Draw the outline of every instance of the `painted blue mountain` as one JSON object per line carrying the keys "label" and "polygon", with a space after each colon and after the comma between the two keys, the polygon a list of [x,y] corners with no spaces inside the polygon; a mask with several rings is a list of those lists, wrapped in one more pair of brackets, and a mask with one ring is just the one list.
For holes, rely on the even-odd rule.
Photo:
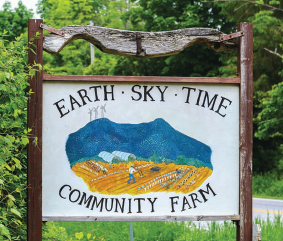
{"label": "painted blue mountain", "polygon": [[174,160],[179,156],[184,156],[187,158],[193,158],[201,161],[211,167],[211,151],[210,147],[192,138],[181,133],[170,126],[167,122],[162,119],[157,119],[149,123],[131,124],[121,124],[115,123],[106,118],[103,118],[92,121],[76,132],[69,135],[66,144],[66,153],[71,166],[75,164],[79,159],[98,155],[102,151],[112,152],[113,151],[119,151],[131,153],[148,159],[155,151],[157,155]]}

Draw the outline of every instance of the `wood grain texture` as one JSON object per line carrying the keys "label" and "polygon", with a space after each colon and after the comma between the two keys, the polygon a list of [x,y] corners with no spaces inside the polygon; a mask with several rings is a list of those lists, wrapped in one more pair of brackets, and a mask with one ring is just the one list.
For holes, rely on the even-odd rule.
{"label": "wood grain texture", "polygon": [[228,78],[205,77],[168,77],[146,76],[111,76],[89,75],[55,75],[43,74],[43,81],[54,81],[87,82],[95,82],[93,81],[102,82],[128,82],[151,83],[209,83],[230,84],[240,84],[240,77]]}
{"label": "wood grain texture", "polygon": [[[224,34],[218,30],[207,28],[190,28],[160,32],[146,32],[130,31],[106,28],[97,26],[83,25],[71,25],[60,29],[66,35],[62,36],[51,33],[45,36],[43,42],[43,49],[47,52],[53,54],[57,54],[69,43],[77,39],[84,39],[93,44],[103,52],[117,55],[141,57],[143,58],[154,57],[167,56],[176,54],[188,47],[195,44],[203,44],[217,51],[222,51],[233,50],[237,47],[235,43],[228,41],[220,42],[219,37]],[[141,53],[138,48],[136,39],[138,35],[141,37]]]}
{"label": "wood grain texture", "polygon": [[[27,175],[28,183],[28,206],[27,229],[28,241],[38,241],[42,240],[42,150],[42,115],[43,77],[43,71],[37,71],[34,76],[35,77],[29,79],[29,89],[34,93],[29,96],[28,105],[28,128],[31,129],[28,147],[28,171]],[[28,55],[28,63],[31,67],[35,63],[43,64],[43,51],[42,46],[43,40],[42,36],[43,32],[39,25],[44,21],[37,19],[30,19],[28,22],[28,39],[35,38],[36,31],[40,33],[41,37],[32,41],[37,46],[28,46],[34,50],[35,54],[29,50]]]}
{"label": "wood grain texture", "polygon": [[241,218],[239,224],[239,228],[237,240],[244,241],[252,240],[252,157],[253,135],[253,25],[250,23],[240,23],[238,26],[238,31],[245,31],[245,36],[239,39],[239,45],[238,70],[241,78],[240,91],[240,202],[239,209]]}

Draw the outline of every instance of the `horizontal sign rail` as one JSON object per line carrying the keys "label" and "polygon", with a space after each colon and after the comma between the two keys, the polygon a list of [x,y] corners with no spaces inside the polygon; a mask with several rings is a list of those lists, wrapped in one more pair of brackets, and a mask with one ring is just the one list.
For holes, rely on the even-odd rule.
{"label": "horizontal sign rail", "polygon": [[[43,216],[42,220],[45,221],[148,221],[149,217],[129,217],[122,216],[114,217],[113,216],[109,217],[98,217],[100,218],[93,216],[85,216],[61,217],[63,216],[55,217]],[[155,216],[150,217],[153,221],[220,221],[231,220],[233,221],[240,220],[240,215],[231,215],[227,216],[183,216],[185,217],[179,216],[168,216],[160,217],[162,216],[154,217]]]}
{"label": "horizontal sign rail", "polygon": [[89,75],[53,75],[43,74],[43,81],[75,81],[80,82],[97,81],[114,82],[112,81],[119,82],[151,82],[174,83],[212,83],[233,84],[240,84],[242,80],[238,77],[229,78],[207,77],[162,77],[140,76],[111,76]]}

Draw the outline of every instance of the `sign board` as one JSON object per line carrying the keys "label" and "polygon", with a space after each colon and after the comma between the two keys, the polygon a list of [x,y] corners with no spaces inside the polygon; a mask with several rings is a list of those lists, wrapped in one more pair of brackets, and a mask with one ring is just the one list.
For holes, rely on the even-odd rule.
{"label": "sign board", "polygon": [[151,217],[177,216],[181,218],[185,216],[227,216],[239,215],[239,88],[236,84],[225,85],[173,83],[138,83],[130,82],[120,83],[86,82],[82,83],[66,82],[45,82],[43,86],[43,218],[47,220],[79,217],[83,220],[91,217],[118,220],[129,217],[133,219],[152,219]]}
{"label": "sign board", "polygon": [[[42,240],[42,221],[57,220],[109,221],[160,220],[232,220],[236,222],[238,241],[252,240],[252,47],[252,24],[242,23],[238,25],[238,33],[223,37],[218,30],[203,28],[187,29],[153,33],[116,30],[92,26],[67,26],[59,31],[44,25],[42,20],[31,19],[29,23],[29,39],[34,39],[29,52],[29,66],[35,62],[43,65],[43,48],[50,53],[58,53],[65,45],[79,37],[95,43],[105,52],[127,56],[146,57],[156,57],[174,54],[195,43],[202,43],[217,51],[236,49],[236,43],[227,41],[234,36],[240,36],[238,43],[238,72],[235,78],[185,77],[146,77],[49,75],[39,71],[29,80],[30,88],[34,94],[30,95],[28,106],[28,128],[32,129],[28,149],[28,241]],[[55,33],[35,38],[37,31],[42,35],[43,27]]]}

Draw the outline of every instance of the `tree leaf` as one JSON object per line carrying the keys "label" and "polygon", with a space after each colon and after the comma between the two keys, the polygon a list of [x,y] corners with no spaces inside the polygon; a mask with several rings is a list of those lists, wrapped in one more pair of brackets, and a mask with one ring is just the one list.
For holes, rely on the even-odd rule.
{"label": "tree leaf", "polygon": [[83,236],[83,232],[79,232],[81,233],[76,233],[75,236],[78,240],[81,240],[82,239],[84,235]]}
{"label": "tree leaf", "polygon": [[0,234],[5,236],[11,240],[11,238],[10,234],[9,229],[2,224],[0,224]]}
{"label": "tree leaf", "polygon": [[21,218],[22,217],[20,212],[17,210],[13,208],[11,208],[10,211],[16,215]]}

